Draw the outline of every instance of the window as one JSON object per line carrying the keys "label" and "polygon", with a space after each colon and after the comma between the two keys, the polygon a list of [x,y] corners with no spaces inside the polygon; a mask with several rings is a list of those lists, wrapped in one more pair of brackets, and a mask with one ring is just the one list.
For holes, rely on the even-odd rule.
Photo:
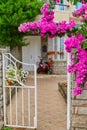
{"label": "window", "polygon": [[[57,46],[58,48],[57,42],[58,38],[56,36],[54,39],[54,51],[57,52],[58,50],[58,49]],[[54,57],[54,59],[57,59],[57,54],[55,54]]]}
{"label": "window", "polygon": [[64,38],[60,38],[60,59],[64,59],[64,53],[63,55],[64,51]]}
{"label": "window", "polygon": [[63,0],[59,3],[62,5],[59,5],[59,10],[64,10],[64,5],[61,4],[64,4],[64,0]]}
{"label": "window", "polygon": [[76,9],[79,9],[82,5],[82,3],[81,2],[77,2],[76,7]]}
{"label": "window", "polygon": [[61,2],[57,4],[54,5],[56,6],[54,6],[56,11],[63,10],[67,10],[68,9],[67,5],[68,1],[66,0],[61,0]]}
{"label": "window", "polygon": [[54,60],[66,60],[66,55],[64,45],[64,37],[58,38],[60,37],[55,37],[53,40],[53,51],[55,51],[56,52],[54,56],[53,57]]}

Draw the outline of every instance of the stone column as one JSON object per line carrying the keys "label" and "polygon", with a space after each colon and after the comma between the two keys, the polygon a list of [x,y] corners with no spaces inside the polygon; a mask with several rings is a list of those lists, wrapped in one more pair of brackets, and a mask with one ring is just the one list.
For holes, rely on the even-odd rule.
{"label": "stone column", "polygon": [[[71,94],[71,129],[69,130],[87,130],[87,89],[85,89],[81,95],[76,97],[73,96],[73,94]],[[72,74],[72,84],[71,91],[72,91],[74,87],[75,89],[76,83],[76,74]],[[75,51],[74,49],[73,56],[75,56]]]}
{"label": "stone column", "polygon": [[2,54],[8,52],[8,48],[3,48],[5,49],[1,48],[0,49],[0,129],[1,129],[4,123],[4,116],[3,103],[3,81],[2,68]]}

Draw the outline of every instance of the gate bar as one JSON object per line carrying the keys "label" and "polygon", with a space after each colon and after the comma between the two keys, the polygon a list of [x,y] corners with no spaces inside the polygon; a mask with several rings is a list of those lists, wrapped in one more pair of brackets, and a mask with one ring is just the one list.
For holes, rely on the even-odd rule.
{"label": "gate bar", "polygon": [[4,107],[3,105],[4,111],[4,123],[6,126],[6,102],[5,97],[6,99],[6,95],[5,90],[6,92],[5,87],[5,71],[4,70],[5,68],[4,59],[5,61],[4,54],[2,54],[2,58],[3,56],[2,60],[3,64],[2,63],[3,67],[3,101]]}
{"label": "gate bar", "polygon": [[31,112],[30,105],[30,88],[28,88],[28,123],[30,126],[30,110]]}
{"label": "gate bar", "polygon": [[34,121],[34,125],[37,129],[37,77],[36,79],[37,74],[36,69],[36,65],[34,65],[34,69],[35,75],[34,73],[35,78],[34,76],[35,82],[34,86],[35,85],[36,86],[35,89],[35,116]]}
{"label": "gate bar", "polygon": [[16,94],[16,100],[15,98],[16,102],[16,126],[18,123],[18,113],[17,115],[18,104],[17,99],[18,101],[17,94],[17,87],[15,88]]}
{"label": "gate bar", "polygon": [[24,96],[24,91],[22,87],[22,124],[24,127],[24,97],[23,94]]}
{"label": "gate bar", "polygon": [[9,93],[10,97],[10,122],[12,126],[12,105],[11,92],[11,88],[8,89],[10,89]]}

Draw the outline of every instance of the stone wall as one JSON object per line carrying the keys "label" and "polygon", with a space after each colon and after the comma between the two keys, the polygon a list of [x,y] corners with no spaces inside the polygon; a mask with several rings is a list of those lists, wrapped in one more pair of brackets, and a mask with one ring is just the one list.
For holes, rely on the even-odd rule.
{"label": "stone wall", "polygon": [[9,49],[7,48],[1,49],[0,47],[0,130],[1,130],[2,127],[4,123],[4,116],[3,103],[3,82],[2,77],[3,79],[2,74],[2,53],[5,53],[9,51]]}
{"label": "stone wall", "polygon": [[[71,103],[71,130],[87,130],[87,89],[85,90],[84,90],[82,94],[80,96],[74,97],[73,94],[71,96],[71,100],[72,98]],[[73,79],[71,91],[72,92],[72,90],[75,86],[75,76],[73,73],[72,79]]]}
{"label": "stone wall", "polygon": [[53,66],[53,73],[55,74],[62,75],[65,74],[63,75],[67,74],[67,62],[65,61],[54,61]]}
{"label": "stone wall", "polygon": [[[72,74],[71,79],[72,79],[71,82],[72,83],[71,88],[71,129],[69,130],[87,130],[87,89],[85,89],[81,95],[76,97],[72,94],[73,87],[74,89],[76,85],[75,80],[76,82],[76,74]],[[73,57],[75,57],[75,50],[73,50]]]}
{"label": "stone wall", "polygon": [[3,94],[2,81],[2,54],[0,50],[0,130],[3,124],[3,95],[2,92]]}

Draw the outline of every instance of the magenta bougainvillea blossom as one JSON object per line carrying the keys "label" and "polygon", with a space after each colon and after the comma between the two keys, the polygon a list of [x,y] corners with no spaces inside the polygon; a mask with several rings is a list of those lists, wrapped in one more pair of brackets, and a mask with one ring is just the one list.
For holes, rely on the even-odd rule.
{"label": "magenta bougainvillea blossom", "polygon": [[44,38],[46,37],[53,38],[55,36],[60,36],[60,37],[65,35],[67,31],[71,32],[73,27],[77,26],[76,25],[75,21],[72,20],[69,22],[64,21],[56,23],[54,20],[54,14],[53,10],[50,9],[50,5],[47,3],[46,2],[42,8],[41,7],[41,12],[43,15],[41,18],[40,22],[29,22],[21,24],[20,25],[18,28],[19,31],[25,33],[33,34],[37,34],[42,35],[40,36]]}
{"label": "magenta bougainvillea blossom", "polygon": [[70,37],[65,40],[66,50],[67,52],[71,53],[73,48],[76,48],[78,51],[81,50],[81,44],[84,39],[86,39],[81,35],[83,34],[79,34],[78,37],[74,36]]}
{"label": "magenta bougainvillea blossom", "polygon": [[85,4],[82,4],[81,8],[80,8],[73,13],[73,16],[76,17],[82,17],[84,19],[82,20],[87,20],[87,3],[83,3]]}
{"label": "magenta bougainvillea blossom", "polygon": [[59,0],[51,0],[50,2],[55,3],[53,2],[58,3],[61,1]]}
{"label": "magenta bougainvillea blossom", "polygon": [[82,93],[82,88],[81,87],[78,87],[74,88],[73,92],[74,96],[81,95]]}
{"label": "magenta bougainvillea blossom", "polygon": [[77,37],[73,36],[69,38],[68,38],[65,40],[66,50],[68,53],[71,53],[74,48],[76,49],[75,52],[76,50],[76,54],[74,58],[72,54],[71,57],[72,64],[68,66],[68,72],[72,73],[76,73],[76,87],[73,92],[74,94],[74,96],[80,95],[82,92],[84,88],[84,84],[86,83],[87,77],[87,49],[86,51],[83,47],[82,49],[82,44],[81,44],[84,39],[85,39],[84,36],[83,37],[80,33]]}
{"label": "magenta bougainvillea blossom", "polygon": [[[71,65],[68,66],[68,72],[73,73],[77,74],[76,75],[76,88],[74,88],[73,92],[74,96],[76,96],[82,94],[82,92],[86,87],[87,89],[87,42],[84,46],[84,42],[87,37],[87,3],[83,3],[80,9],[76,10],[73,14],[74,17],[78,17],[80,18],[80,22],[81,22],[76,31],[76,32],[73,33],[73,35],[76,34],[74,35],[76,36],[72,36],[65,41],[66,51],[71,54],[71,57],[71,61],[72,61]],[[72,53],[73,48],[75,48],[76,53],[74,58],[73,55],[71,53]]]}
{"label": "magenta bougainvillea blossom", "polygon": [[18,28],[19,31],[24,33],[31,32],[33,33],[31,34],[36,34],[39,27],[39,22],[29,22],[21,24],[20,25]]}
{"label": "magenta bougainvillea blossom", "polygon": [[57,3],[61,2],[59,1],[61,0],[56,0]]}

